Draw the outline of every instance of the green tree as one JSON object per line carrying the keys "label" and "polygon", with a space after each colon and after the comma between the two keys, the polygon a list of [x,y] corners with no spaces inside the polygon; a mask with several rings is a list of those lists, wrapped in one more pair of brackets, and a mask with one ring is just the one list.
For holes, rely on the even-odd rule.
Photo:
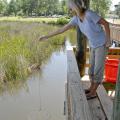
{"label": "green tree", "polygon": [[47,7],[46,9],[47,5],[47,0],[42,1],[44,0],[38,0],[38,5],[36,11],[38,16],[39,15],[45,15],[47,10]]}
{"label": "green tree", "polygon": [[9,0],[0,0],[0,13],[4,13],[4,15],[21,15],[19,14],[27,16],[38,15],[49,15],[58,14],[60,11],[60,7],[62,4],[62,12],[65,13],[66,11],[66,4],[65,0],[64,0],[61,2],[58,0],[10,0],[9,4],[8,1]]}
{"label": "green tree", "polygon": [[17,7],[16,0],[11,0],[9,4],[8,5],[8,9],[7,10],[9,15],[14,14],[16,17],[17,13]]}
{"label": "green tree", "polygon": [[57,14],[59,11],[59,6],[60,8],[59,4],[60,6],[59,1],[60,0],[38,0],[37,13],[39,15],[50,15]]}
{"label": "green tree", "polygon": [[109,9],[111,4],[111,0],[90,0],[90,8],[98,13],[102,16],[105,17]]}
{"label": "green tree", "polygon": [[6,15],[4,16],[8,15],[8,7],[9,5],[7,0],[2,0],[3,2],[3,7],[4,5],[3,11],[3,15]]}
{"label": "green tree", "polygon": [[28,15],[29,4],[29,0],[21,0],[20,2],[19,0],[20,7],[24,14],[24,15]]}
{"label": "green tree", "polygon": [[61,3],[63,14],[66,14],[68,10],[66,3],[66,0],[62,0]]}
{"label": "green tree", "polygon": [[4,8],[4,4],[2,0],[0,0],[0,15],[2,13]]}
{"label": "green tree", "polygon": [[36,9],[38,4],[38,0],[34,1],[36,0],[29,0],[28,9],[28,15],[32,16],[34,12],[34,15],[36,13]]}

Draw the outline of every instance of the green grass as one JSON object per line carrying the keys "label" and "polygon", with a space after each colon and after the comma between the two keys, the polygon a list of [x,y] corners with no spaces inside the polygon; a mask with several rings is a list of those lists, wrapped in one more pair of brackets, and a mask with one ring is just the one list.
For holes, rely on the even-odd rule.
{"label": "green grass", "polygon": [[[13,20],[13,17],[12,17],[8,19],[4,17],[5,18],[0,19],[0,93],[2,93],[6,91],[6,87],[11,92],[15,90],[19,90],[19,88],[24,87],[24,84],[26,79],[31,73],[32,72],[30,67],[35,64],[39,65],[40,68],[42,64],[45,64],[48,59],[51,55],[53,51],[59,50],[62,47],[59,45],[63,44],[63,43],[66,38],[70,38],[71,43],[75,45],[76,37],[75,30],[73,29],[65,33],[51,38],[44,42],[39,42],[38,40],[41,35],[45,35],[50,32],[54,31],[60,27],[41,23],[37,22],[38,18],[35,18],[36,21],[34,23],[34,18],[21,18],[20,17],[21,21],[17,21],[15,17]],[[49,21],[51,20],[46,18],[43,20],[47,19]],[[42,22],[43,19],[40,18]]]}
{"label": "green grass", "polygon": [[18,17],[20,16],[16,17],[0,17],[0,22],[3,22],[1,21],[6,22],[4,21],[9,22],[34,22],[43,23],[55,25],[63,25],[69,22],[69,19],[65,18],[67,17],[55,18],[50,17],[46,18],[48,17],[43,17],[31,18],[27,17],[29,18],[25,17],[27,18],[23,17]]}
{"label": "green grass", "polygon": [[0,21],[13,21],[11,22],[16,21],[14,22],[18,21],[21,22],[19,21],[24,22],[41,22],[39,23],[46,22],[55,21],[56,22],[58,18],[54,18],[50,17],[49,18],[41,17],[35,18],[31,18],[27,17],[29,18],[25,17],[21,17],[17,16],[19,17],[0,17]]}
{"label": "green grass", "polygon": [[50,32],[50,30],[53,31],[57,29],[58,29],[58,27],[49,25],[32,22],[33,23],[19,22],[0,22],[0,69],[1,73],[0,74],[3,74],[5,77],[5,81],[14,81],[23,80],[28,76],[30,71],[27,69],[34,64],[42,65],[50,56],[53,51],[59,49],[60,45],[56,47],[57,43],[58,45],[63,43],[64,39],[66,36],[70,36],[73,40],[74,41],[75,39],[74,30],[72,30],[66,33],[52,38],[45,42],[39,42],[38,40],[40,35],[46,34]]}

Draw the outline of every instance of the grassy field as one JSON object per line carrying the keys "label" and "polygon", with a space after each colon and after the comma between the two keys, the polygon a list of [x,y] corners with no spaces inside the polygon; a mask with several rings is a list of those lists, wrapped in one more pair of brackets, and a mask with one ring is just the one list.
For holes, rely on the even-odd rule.
{"label": "grassy field", "polygon": [[[56,21],[60,18],[56,18],[48,17],[49,18],[43,17],[38,17],[36,18],[32,17],[34,18],[26,17],[22,17],[16,16],[18,17],[0,17],[0,21],[9,21],[14,22],[12,21],[17,22],[17,21],[20,22],[34,22],[45,23],[54,22],[58,22]],[[116,24],[120,24],[120,19],[110,19],[106,18],[106,20],[112,23]]]}
{"label": "grassy field", "polygon": [[[54,48],[50,45],[52,41],[44,42],[39,43],[38,40],[39,36],[47,33],[49,29],[54,29],[50,26],[49,26],[33,23],[25,23],[7,22],[4,22],[0,23],[0,37],[1,35],[0,44],[0,61],[1,71],[4,71],[3,75],[4,74],[5,74],[6,80],[14,80],[23,79],[28,73],[27,68],[28,68],[33,64],[37,64],[41,65],[41,63],[46,57],[50,55],[50,54],[53,49]],[[60,40],[63,41],[63,39],[62,37],[58,37],[56,42]],[[54,37],[53,40],[55,39]]]}
{"label": "grassy field", "polygon": [[53,51],[59,50],[61,46],[64,42],[65,38],[70,37],[71,42],[75,44],[76,38],[75,32],[76,31],[72,30],[69,31],[64,34],[54,37],[51,38],[47,41],[43,42],[39,42],[38,40],[41,35],[44,35],[59,28],[61,26],[59,26],[44,24],[42,23],[47,23],[52,21],[56,22],[58,18],[31,18],[11,17],[1,17],[0,20],[0,93],[1,93],[6,90],[6,84],[8,89],[11,91],[14,89],[18,89],[21,87],[23,87],[23,83],[25,83],[25,79],[31,74],[32,70],[32,68],[40,68],[42,63],[43,65],[48,59],[51,55]]}
{"label": "grassy field", "polygon": [[0,17],[0,21],[13,21],[11,22],[15,21],[19,21],[20,23],[20,21],[25,22],[40,22],[40,23],[44,22],[48,23],[46,22],[55,21],[56,22],[58,18],[54,18],[50,17],[52,18],[48,17],[50,18],[41,17],[35,18],[31,18],[27,17],[29,18],[25,17],[21,17],[17,16],[19,17]]}
{"label": "grassy field", "polygon": [[51,31],[58,29],[58,27],[56,26],[49,25],[33,22],[11,22],[4,21],[0,22],[0,80],[1,78],[0,82],[4,81],[14,81],[24,79],[28,76],[31,71],[30,66],[36,64],[40,66],[44,61],[48,59],[53,51],[59,49],[60,45],[59,47],[55,45],[59,44],[59,45],[63,43],[66,36],[70,36],[71,40],[75,41],[75,34],[74,30],[72,30],[66,33],[52,38],[45,42],[39,42],[38,40],[40,35],[46,34]]}

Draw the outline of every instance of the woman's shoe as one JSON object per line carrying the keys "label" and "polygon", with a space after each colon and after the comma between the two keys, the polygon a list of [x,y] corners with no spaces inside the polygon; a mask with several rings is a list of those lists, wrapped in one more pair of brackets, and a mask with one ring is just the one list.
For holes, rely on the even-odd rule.
{"label": "woman's shoe", "polygon": [[96,96],[98,95],[92,95],[94,96],[87,96],[87,100],[93,99],[98,97]]}
{"label": "woman's shoe", "polygon": [[85,95],[86,94],[90,93],[90,90],[88,89],[83,90],[85,91]]}

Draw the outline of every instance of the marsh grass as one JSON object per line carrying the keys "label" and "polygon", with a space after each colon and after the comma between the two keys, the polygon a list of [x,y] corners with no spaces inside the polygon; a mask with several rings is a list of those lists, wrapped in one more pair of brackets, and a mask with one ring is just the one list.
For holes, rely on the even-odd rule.
{"label": "marsh grass", "polygon": [[[65,37],[70,35],[72,37],[74,33],[74,31],[73,30],[68,32],[65,34],[57,36],[52,38],[47,41],[43,42],[39,42],[38,39],[40,35],[46,34],[51,31],[53,31],[56,29],[58,29],[58,27],[44,24],[37,23],[15,22],[0,22],[0,75],[5,77],[3,79],[1,76],[0,84],[0,88],[2,88],[2,82],[3,82],[9,81],[11,84],[11,81],[17,81],[27,79],[25,78],[29,75],[30,71],[28,68],[34,64],[38,64],[40,66],[50,57],[52,52],[59,49],[64,42]],[[75,38],[75,36],[73,39],[74,42]],[[57,47],[55,46],[58,45]]]}
{"label": "marsh grass", "polygon": [[25,17],[15,16],[17,17],[0,17],[0,22],[6,22],[4,21],[9,22],[23,22],[32,23],[30,22],[34,23],[33,22],[39,23],[43,23],[55,25],[63,25],[69,22],[70,20],[70,18],[64,17],[57,18],[49,17],[32,17],[34,18],[30,17],[31,18],[27,17],[29,18]]}
{"label": "marsh grass", "polygon": [[46,17],[34,17],[36,18],[32,17],[34,18],[28,17],[22,17],[19,16],[15,17],[0,17],[0,21],[4,21],[9,22],[9,21],[14,22],[12,21],[17,22],[37,22],[44,23],[42,22],[46,23],[52,21],[56,22],[58,18],[56,18],[48,17],[50,18]]}

